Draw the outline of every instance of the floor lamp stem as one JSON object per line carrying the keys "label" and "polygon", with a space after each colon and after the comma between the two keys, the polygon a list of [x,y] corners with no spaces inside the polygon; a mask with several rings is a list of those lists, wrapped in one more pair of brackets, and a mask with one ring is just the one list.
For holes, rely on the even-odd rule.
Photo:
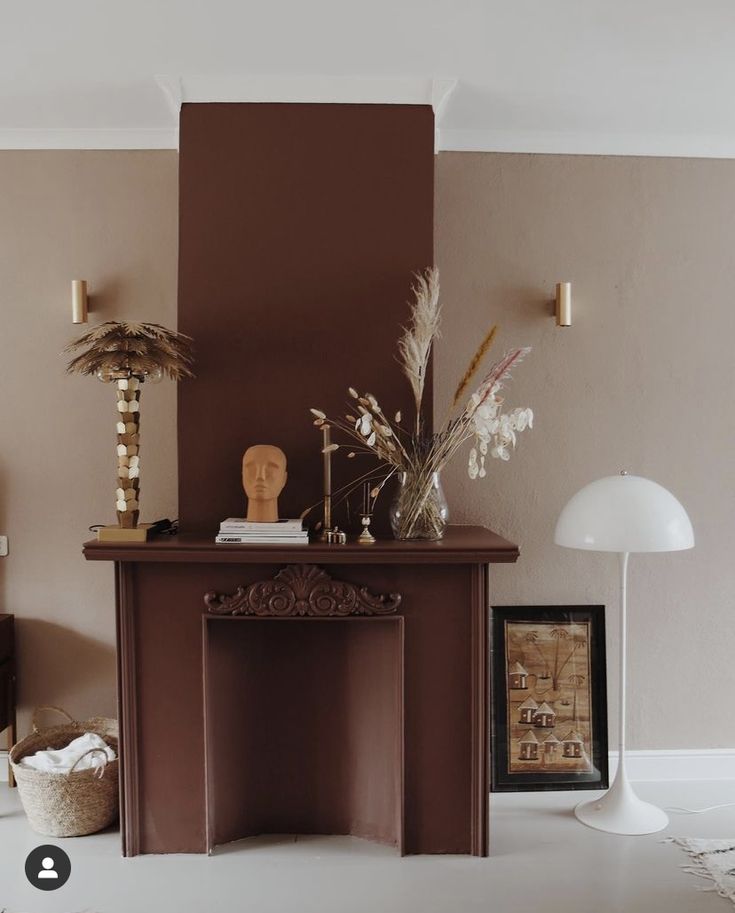
{"label": "floor lamp stem", "polygon": [[625,552],[619,554],[620,564],[620,630],[619,683],[619,755],[618,762],[620,771],[624,773],[625,765],[626,721],[626,693],[627,671],[626,665],[627,647],[627,572],[629,553]]}
{"label": "floor lamp stem", "polygon": [[627,572],[629,553],[619,553],[620,567],[620,626],[619,639],[620,643],[619,690],[619,743],[618,766],[615,778],[609,790],[599,799],[580,803],[574,811],[578,819],[590,827],[611,833],[632,835],[653,833],[665,827],[669,821],[666,814],[660,809],[639,799],[627,777],[625,751],[626,733],[627,637]]}

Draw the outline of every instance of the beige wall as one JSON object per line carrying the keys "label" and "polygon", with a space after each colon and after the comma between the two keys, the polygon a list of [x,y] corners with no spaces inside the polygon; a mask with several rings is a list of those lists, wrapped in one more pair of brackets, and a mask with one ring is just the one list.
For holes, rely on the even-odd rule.
{"label": "beige wall", "polygon": [[[493,571],[495,604],[607,603],[611,717],[616,718],[617,570],[614,556],[564,550],[551,544],[555,520],[567,498],[588,481],[626,468],[668,486],[684,503],[694,524],[698,544],[692,552],[632,557],[630,566],[629,747],[636,748],[732,747],[735,743],[732,721],[735,579],[735,487],[733,378],[735,327],[735,161],[445,153],[437,161],[437,252],[445,303],[444,338],[437,354],[436,388],[439,410],[479,335],[496,320],[503,330],[495,351],[521,343],[535,347],[507,394],[510,402],[534,407],[537,420],[509,464],[494,463],[488,480],[470,482],[459,464],[446,474],[455,521],[486,523],[522,545],[519,564]],[[557,280],[573,281],[574,326],[559,330],[545,308]]]}
{"label": "beige wall", "polygon": [[[66,377],[62,347],[84,329],[71,324],[70,279],[87,278],[94,298],[92,321],[115,318],[138,318],[176,325],[177,161],[176,152],[0,152],[0,513],[0,531],[10,536],[10,556],[0,560],[0,610],[17,614],[20,665],[21,733],[26,734],[27,708],[47,701],[65,706],[74,714],[115,713],[113,573],[110,565],[85,563],[80,552],[89,524],[114,522],[115,417],[113,389],[91,378]],[[142,490],[144,514],[148,517],[175,514],[175,390],[171,383],[145,389],[142,411]]]}
{"label": "beige wall", "polygon": [[[435,377],[439,412],[479,335],[495,320],[502,325],[496,352],[517,342],[535,346],[509,392],[510,401],[536,409],[536,425],[509,464],[493,463],[488,480],[470,483],[461,464],[446,473],[454,521],[487,523],[522,544],[521,561],[492,573],[496,604],[617,602],[616,573],[613,557],[561,550],[551,544],[554,522],[563,502],[585,482],[623,467],[660,480],[684,501],[696,527],[697,547],[692,553],[638,557],[631,562],[631,748],[730,747],[735,741],[730,731],[735,577],[729,550],[735,535],[735,468],[730,451],[735,435],[731,372],[735,321],[733,286],[735,227],[735,162],[443,153],[437,159],[437,257],[442,273],[446,317]],[[79,330],[70,323],[69,280],[85,276],[98,299],[93,320],[131,316],[175,325],[177,160],[174,152],[1,152],[0,157],[0,531],[10,535],[11,555],[0,561],[0,608],[18,615],[24,730],[27,708],[42,702],[61,703],[77,715],[114,712],[112,567],[83,562],[80,550],[89,523],[113,521],[114,415],[112,390],[91,379],[64,377],[61,349]],[[145,516],[175,515],[175,388],[168,382],[144,391],[142,496]],[[556,280],[574,281],[575,326],[559,331],[545,309]],[[608,645],[613,659],[618,627],[610,613]],[[617,683],[613,661],[610,678],[612,708]]]}

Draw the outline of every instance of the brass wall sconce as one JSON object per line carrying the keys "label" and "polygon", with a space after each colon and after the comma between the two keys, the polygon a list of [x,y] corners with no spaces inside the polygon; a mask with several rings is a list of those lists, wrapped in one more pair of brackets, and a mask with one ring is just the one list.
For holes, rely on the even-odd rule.
{"label": "brass wall sconce", "polygon": [[79,324],[86,323],[88,319],[88,301],[87,284],[86,280],[75,279],[71,283],[72,318],[74,324]]}
{"label": "brass wall sconce", "polygon": [[558,327],[567,327],[572,325],[571,306],[571,282],[559,282],[556,286],[555,311],[556,323]]}

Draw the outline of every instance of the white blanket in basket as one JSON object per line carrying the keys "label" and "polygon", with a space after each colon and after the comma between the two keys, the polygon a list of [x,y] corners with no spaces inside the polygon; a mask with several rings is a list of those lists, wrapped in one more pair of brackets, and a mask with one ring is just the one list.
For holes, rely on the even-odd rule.
{"label": "white blanket in basket", "polygon": [[19,763],[20,767],[51,773],[68,774],[76,764],[75,771],[96,768],[104,763],[102,756],[99,752],[85,755],[91,749],[100,749],[104,751],[109,761],[115,760],[115,753],[100,736],[92,732],[88,732],[76,738],[66,748],[55,750],[50,749],[39,751],[34,754],[22,758]]}

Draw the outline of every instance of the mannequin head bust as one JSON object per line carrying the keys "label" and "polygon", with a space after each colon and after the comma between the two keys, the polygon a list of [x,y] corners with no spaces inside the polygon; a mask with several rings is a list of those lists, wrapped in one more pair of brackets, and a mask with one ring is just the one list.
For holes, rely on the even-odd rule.
{"label": "mannequin head bust", "polygon": [[256,522],[274,522],[278,520],[278,498],[287,481],[287,461],[285,453],[279,448],[273,445],[260,444],[249,447],[244,454],[242,464],[242,480],[244,489],[248,499],[247,519]]}

